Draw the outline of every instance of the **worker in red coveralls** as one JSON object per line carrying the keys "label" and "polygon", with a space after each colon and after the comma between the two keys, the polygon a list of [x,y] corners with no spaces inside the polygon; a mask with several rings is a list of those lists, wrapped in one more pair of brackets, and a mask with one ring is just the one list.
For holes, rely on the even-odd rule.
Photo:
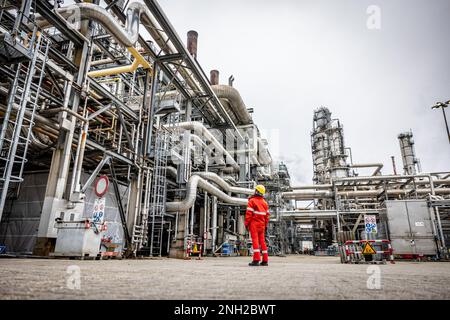
{"label": "worker in red coveralls", "polygon": [[[253,250],[253,261],[248,266],[268,266],[268,253],[265,241],[265,233],[269,220],[269,210],[268,205],[264,198],[265,191],[265,187],[261,185],[257,185],[255,188],[255,194],[248,199],[245,221],[245,226],[247,230],[249,230],[252,240]],[[262,262],[260,265],[261,256],[262,252]]]}

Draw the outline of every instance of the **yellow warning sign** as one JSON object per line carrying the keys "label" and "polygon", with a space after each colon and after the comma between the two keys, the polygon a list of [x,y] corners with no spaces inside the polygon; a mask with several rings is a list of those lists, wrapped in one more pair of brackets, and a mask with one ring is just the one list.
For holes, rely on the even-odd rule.
{"label": "yellow warning sign", "polygon": [[369,242],[366,242],[363,247],[362,254],[366,255],[375,254],[376,254],[376,252],[373,247]]}

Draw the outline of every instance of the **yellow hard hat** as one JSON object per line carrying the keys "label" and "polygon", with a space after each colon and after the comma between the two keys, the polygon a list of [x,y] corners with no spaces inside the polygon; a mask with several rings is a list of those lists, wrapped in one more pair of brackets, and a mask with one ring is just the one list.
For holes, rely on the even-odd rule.
{"label": "yellow hard hat", "polygon": [[264,195],[266,191],[265,187],[262,185],[257,185],[255,188],[256,191],[262,195]]}

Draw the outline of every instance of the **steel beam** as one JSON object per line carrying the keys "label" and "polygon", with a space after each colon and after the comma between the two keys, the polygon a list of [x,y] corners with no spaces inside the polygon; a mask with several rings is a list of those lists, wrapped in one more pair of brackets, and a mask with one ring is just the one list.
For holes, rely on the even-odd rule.
{"label": "steel beam", "polygon": [[71,29],[67,25],[67,21],[58,16],[54,14],[52,10],[54,9],[53,5],[46,0],[42,0],[38,1],[35,1],[36,9],[38,13],[48,21],[78,47],[83,47],[84,40],[80,34]]}

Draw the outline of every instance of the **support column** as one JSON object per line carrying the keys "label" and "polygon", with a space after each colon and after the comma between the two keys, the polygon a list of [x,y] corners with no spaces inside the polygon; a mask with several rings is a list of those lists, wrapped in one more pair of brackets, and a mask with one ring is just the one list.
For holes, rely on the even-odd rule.
{"label": "support column", "polygon": [[214,255],[217,243],[217,197],[213,196],[212,199],[212,215],[211,224],[212,244],[212,251]]}
{"label": "support column", "polygon": [[[84,209],[84,203],[79,203],[70,205],[64,196],[69,176],[73,138],[77,119],[66,112],[60,114],[59,122],[61,130],[58,139],[57,145],[53,154],[41,216],[38,232],[38,236],[33,253],[34,255],[47,256],[54,251],[57,234],[57,230],[54,226],[56,217],[62,216],[68,209],[74,211],[75,215],[81,216]],[[85,42],[82,48],[78,49],[75,55],[75,64],[80,68],[77,77],[77,84],[83,89],[86,79],[86,75],[90,60],[91,52],[91,47],[89,43]],[[66,89],[63,107],[67,108],[72,97],[72,111],[77,112],[80,101],[80,94],[75,94],[72,96],[72,84],[69,82]],[[81,30],[84,35],[90,34],[88,22],[84,22],[82,26]],[[66,195],[67,200],[71,195]]]}
{"label": "support column", "polygon": [[186,250],[185,249],[185,238],[188,233],[188,225],[187,221],[188,215],[188,211],[182,211],[184,212],[179,212],[178,221],[177,231],[175,235],[175,243],[171,245],[169,253],[169,258],[175,258],[182,259],[186,257],[185,254]]}

